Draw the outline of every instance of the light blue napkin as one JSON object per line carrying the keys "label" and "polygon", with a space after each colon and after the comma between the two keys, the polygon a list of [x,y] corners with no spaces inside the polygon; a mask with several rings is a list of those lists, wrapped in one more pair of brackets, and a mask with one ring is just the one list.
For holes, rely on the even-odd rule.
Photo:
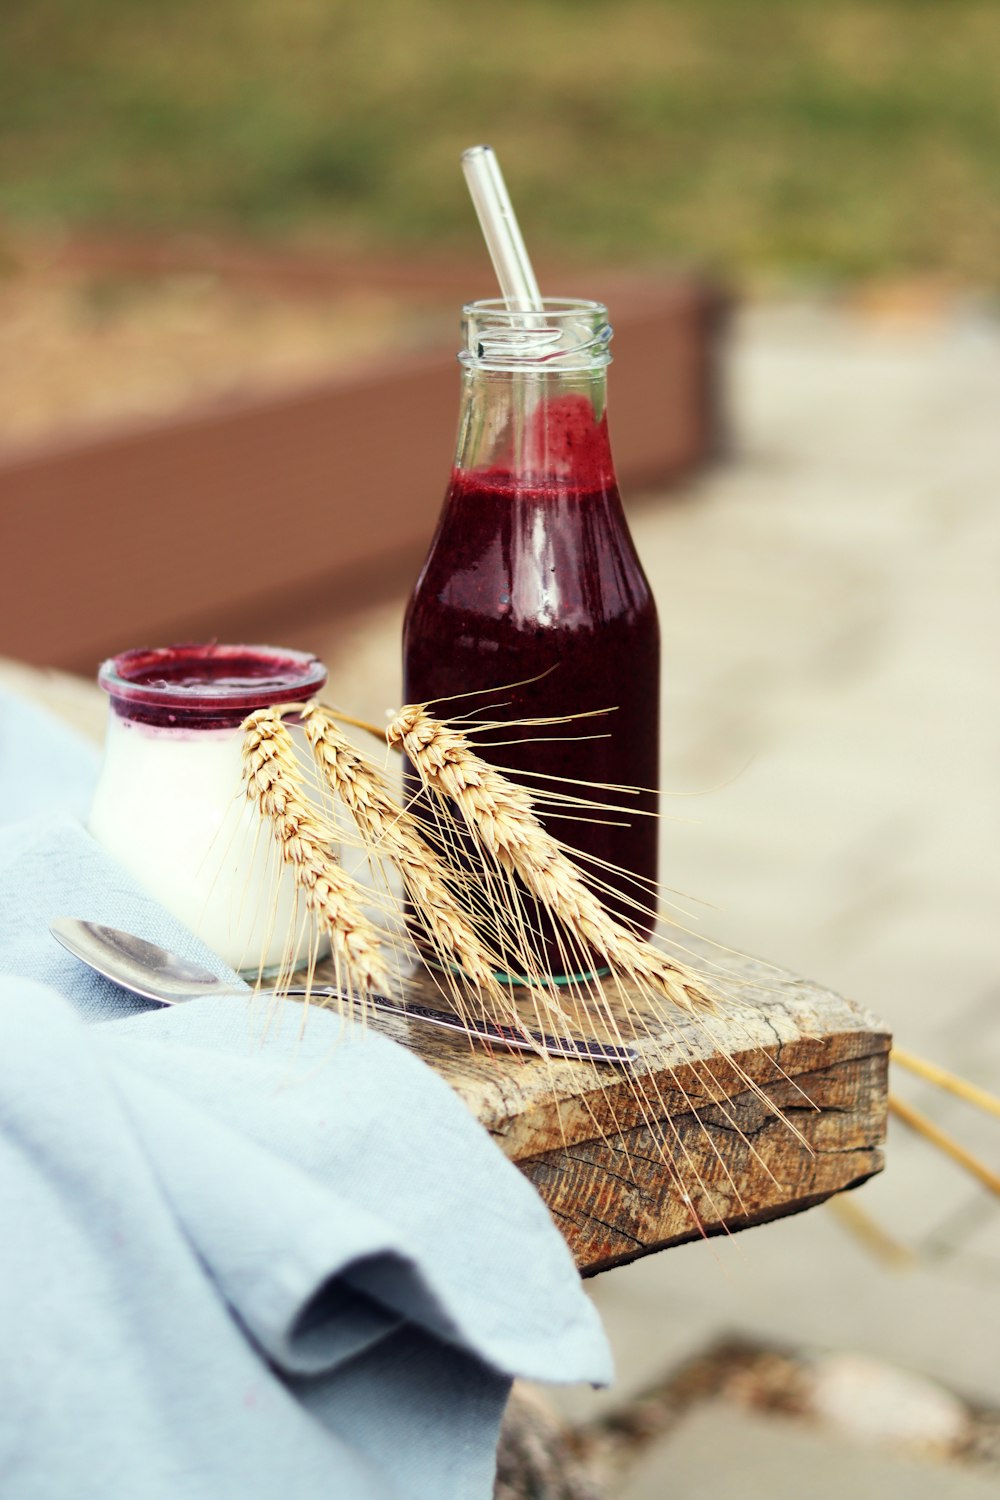
{"label": "light blue napkin", "polygon": [[32,816],[0,826],[0,1200],[4,1212],[0,1256],[0,1493],[22,1500],[376,1500],[443,1500],[490,1496],[499,1423],[512,1376],[601,1383],[611,1378],[607,1344],[566,1249],[541,1202],[446,1085],[404,1049],[322,1013],[246,999],[203,1000],[170,1010],[150,1007],[91,975],[52,941],[46,927],[54,915],[82,915],[128,928],[228,972],[96,847],[70,812],[79,810],[85,753],[54,720],[0,693],[0,763],[7,815],[15,814],[10,747]]}

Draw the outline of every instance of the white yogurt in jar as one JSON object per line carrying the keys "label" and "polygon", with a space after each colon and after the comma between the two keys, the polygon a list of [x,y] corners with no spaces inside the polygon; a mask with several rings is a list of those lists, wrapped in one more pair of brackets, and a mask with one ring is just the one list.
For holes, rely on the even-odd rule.
{"label": "white yogurt in jar", "polygon": [[[104,762],[91,809],[90,830],[101,845],[131,871],[148,892],[188,926],[233,967],[251,973],[308,957],[316,935],[268,830],[242,791],[241,777],[242,719],[257,708],[311,699],[326,682],[326,671],[314,656],[267,647],[196,645],[127,652],[103,664],[98,679],[112,699]],[[290,726],[304,765],[311,763],[303,734]]]}

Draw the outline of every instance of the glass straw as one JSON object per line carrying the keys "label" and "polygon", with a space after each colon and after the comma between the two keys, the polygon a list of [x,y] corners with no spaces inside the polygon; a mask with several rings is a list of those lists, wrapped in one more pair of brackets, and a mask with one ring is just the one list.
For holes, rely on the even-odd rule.
{"label": "glass straw", "polygon": [[476,145],[462,153],[463,170],[504,299],[509,310],[528,313],[542,311],[542,301],[538,286],[495,154],[489,145]]}

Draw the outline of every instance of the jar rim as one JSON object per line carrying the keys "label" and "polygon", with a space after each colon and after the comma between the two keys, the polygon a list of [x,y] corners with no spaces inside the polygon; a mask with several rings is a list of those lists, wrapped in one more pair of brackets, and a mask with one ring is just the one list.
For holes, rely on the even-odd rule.
{"label": "jar rim", "polygon": [[237,724],[249,712],[281,701],[304,701],[322,688],[327,680],[326,666],[310,653],[264,645],[203,643],[196,642],[130,649],[104,661],[98,670],[98,681],[119,711],[145,718],[144,709],[162,723],[176,719],[198,720],[223,718]]}

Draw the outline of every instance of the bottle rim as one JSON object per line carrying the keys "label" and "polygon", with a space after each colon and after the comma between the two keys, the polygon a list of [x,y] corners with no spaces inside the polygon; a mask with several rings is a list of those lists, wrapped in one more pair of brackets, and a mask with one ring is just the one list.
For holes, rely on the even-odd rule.
{"label": "bottle rim", "polygon": [[530,312],[511,309],[502,298],[489,298],[465,304],[461,312],[465,346],[457,356],[467,369],[514,370],[561,373],[599,371],[611,361],[610,342],[613,335],[604,303],[578,298],[544,298],[539,308]]}
{"label": "bottle rim", "polygon": [[[593,299],[563,297],[551,298],[541,298],[540,313],[548,317],[557,318],[570,318],[586,311],[608,317],[606,304]],[[462,305],[463,315],[482,311],[517,322],[540,314],[510,308],[503,297],[476,299]]]}

